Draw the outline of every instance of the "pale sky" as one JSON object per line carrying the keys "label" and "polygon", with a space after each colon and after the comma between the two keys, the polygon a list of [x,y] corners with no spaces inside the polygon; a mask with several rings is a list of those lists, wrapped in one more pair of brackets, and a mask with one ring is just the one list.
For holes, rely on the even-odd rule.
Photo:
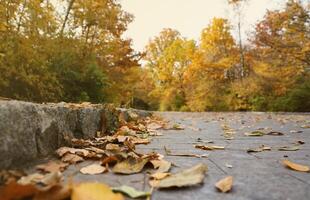
{"label": "pale sky", "polygon": [[[124,10],[134,15],[135,17],[134,21],[129,25],[128,30],[125,34],[125,37],[133,38],[133,46],[135,50],[139,51],[143,50],[149,39],[158,35],[163,28],[171,28],[176,29],[185,37],[192,39],[198,40],[202,29],[205,28],[213,17],[222,17],[231,19],[233,24],[234,16],[231,7],[227,4],[227,0],[120,0]],[[267,10],[281,9],[285,4],[286,0],[250,0],[245,10],[243,26],[244,28],[243,39],[246,40],[248,33],[254,30],[254,25],[258,20],[262,19]]]}

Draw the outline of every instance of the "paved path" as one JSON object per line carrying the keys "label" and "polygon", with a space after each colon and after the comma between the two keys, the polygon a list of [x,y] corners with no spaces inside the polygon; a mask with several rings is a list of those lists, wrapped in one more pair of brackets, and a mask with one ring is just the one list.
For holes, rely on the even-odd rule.
{"label": "paved path", "polygon": [[[303,125],[310,125],[310,114],[279,114],[257,113],[159,113],[166,119],[173,123],[179,123],[185,126],[185,130],[166,130],[161,132],[165,135],[153,138],[152,143],[148,145],[140,145],[136,148],[141,152],[148,152],[155,151],[165,155],[164,146],[174,153],[208,154],[208,158],[201,158],[166,156],[166,160],[173,162],[174,166],[171,171],[176,172],[199,163],[206,163],[209,169],[203,185],[187,188],[168,190],[155,190],[152,196],[152,200],[168,200],[176,199],[180,200],[225,199],[241,200],[245,199],[260,200],[310,200],[310,173],[298,172],[285,168],[280,161],[284,159],[288,159],[294,162],[310,166],[310,128],[302,128]],[[74,180],[79,181],[101,181],[113,186],[119,186],[123,184],[129,185],[142,190],[149,190],[148,181],[147,170],[140,174],[125,176],[115,175],[111,173],[91,176],[78,173],[78,169],[90,163],[85,162],[77,166],[71,166],[64,174],[69,175],[74,174]],[[234,176],[234,182],[232,192],[225,194],[220,193],[215,189],[214,184],[219,180],[228,175]],[[214,145],[220,145],[225,146],[225,150],[207,151],[200,150],[193,147],[198,138],[205,140],[210,140],[214,141]],[[259,129],[268,127],[275,131],[280,131],[285,134],[282,136],[271,136],[253,137],[245,136],[244,133]],[[300,150],[291,152],[283,151],[279,151],[275,148],[282,146],[292,146],[292,144],[300,139],[306,143],[300,146]],[[222,124],[228,126],[236,132],[234,140],[226,140],[223,136]],[[257,147],[261,145],[273,147],[272,151],[261,152],[253,154],[246,153],[247,148]],[[234,166],[229,169],[226,164]],[[296,131],[303,131],[300,133],[293,133]]]}

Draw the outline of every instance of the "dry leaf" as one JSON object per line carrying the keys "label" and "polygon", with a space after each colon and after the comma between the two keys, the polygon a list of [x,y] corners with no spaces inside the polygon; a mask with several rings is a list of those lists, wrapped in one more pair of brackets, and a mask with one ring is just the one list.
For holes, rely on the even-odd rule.
{"label": "dry leaf", "polygon": [[119,162],[113,167],[112,171],[115,173],[126,174],[130,174],[139,173],[143,169],[145,165],[149,160],[149,158],[139,159],[135,159],[130,157],[130,158],[127,159],[121,162]]}
{"label": "dry leaf", "polygon": [[155,122],[150,122],[152,123],[147,124],[147,126],[146,126],[148,131],[153,130],[157,130],[163,128],[163,125],[160,124]]}
{"label": "dry leaf", "polygon": [[120,151],[120,146],[116,144],[114,144],[110,143],[106,145],[105,149],[107,150],[111,150]]}
{"label": "dry leaf", "polygon": [[279,136],[285,135],[284,134],[284,133],[277,131],[271,131],[269,132],[265,135]]}
{"label": "dry leaf", "polygon": [[65,155],[67,153],[76,154],[84,157],[88,157],[89,153],[90,152],[84,149],[71,148],[67,147],[62,147],[57,150],[56,151],[57,154],[61,157]]}
{"label": "dry leaf", "polygon": [[179,124],[174,124],[172,127],[172,129],[177,130],[184,130],[185,128]]}
{"label": "dry leaf", "polygon": [[122,195],[113,193],[109,186],[99,183],[84,183],[77,185],[73,186],[71,197],[71,200],[118,200],[122,200],[124,199]]}
{"label": "dry leaf", "polygon": [[233,177],[231,176],[229,176],[227,177],[223,179],[222,179],[215,184],[216,188],[222,192],[225,193],[230,191],[232,187],[233,181]]}
{"label": "dry leaf", "polygon": [[107,171],[107,169],[99,164],[93,164],[89,165],[80,169],[80,172],[84,174],[88,174],[93,175],[100,174],[106,171]]}
{"label": "dry leaf", "polygon": [[68,153],[66,154],[61,159],[61,161],[72,164],[76,164],[76,163],[84,161],[85,160],[81,157],[75,154]]}
{"label": "dry leaf", "polygon": [[0,196],[1,200],[8,200],[23,199],[34,196],[34,194],[38,191],[36,187],[32,184],[24,185],[19,184],[13,181],[14,182],[11,182],[7,185],[1,186],[0,189]]}
{"label": "dry leaf", "polygon": [[132,138],[131,142],[134,144],[149,144],[150,143],[150,139],[145,139],[139,138],[133,137],[135,138]]}
{"label": "dry leaf", "polygon": [[109,157],[105,157],[101,162],[101,165],[105,165],[104,166],[108,164],[108,166],[111,162],[112,164],[117,162],[120,160],[115,156],[107,156]]}
{"label": "dry leaf", "polygon": [[199,149],[206,150],[222,150],[226,148],[222,146],[214,146],[200,145],[194,145],[194,147]]}
{"label": "dry leaf", "polygon": [[149,196],[152,194],[149,192],[139,191],[134,188],[124,185],[120,187],[115,187],[111,189],[115,192],[120,192],[130,197],[131,198],[140,198]]}
{"label": "dry leaf", "polygon": [[170,175],[172,174],[168,173],[157,172],[149,176],[152,178],[156,180],[161,180],[165,178]]}
{"label": "dry leaf", "polygon": [[282,163],[289,168],[295,170],[295,171],[306,172],[310,172],[310,168],[307,166],[302,165],[294,163],[288,160],[283,160]]}
{"label": "dry leaf", "polygon": [[226,163],[225,166],[228,168],[233,168],[233,166],[229,164]]}
{"label": "dry leaf", "polygon": [[55,186],[59,184],[62,179],[62,174],[59,172],[52,172],[54,173],[49,173],[45,175],[39,174],[37,173],[22,177],[23,178],[19,179],[17,183],[21,185],[36,185],[38,190],[42,191],[46,191]]}
{"label": "dry leaf", "polygon": [[250,133],[245,133],[246,136],[254,136],[255,137],[259,136],[263,136],[266,134],[264,132],[258,131],[254,131]]}
{"label": "dry leaf", "polygon": [[33,199],[34,200],[61,200],[68,199],[70,197],[71,193],[71,188],[68,186],[62,186],[58,185],[60,186],[56,186],[47,191],[43,192],[41,192],[37,193]]}
{"label": "dry leaf", "polygon": [[284,147],[279,147],[278,150],[281,151],[296,151],[300,149],[298,146],[290,146],[292,147],[286,146],[282,146]]}
{"label": "dry leaf", "polygon": [[251,148],[246,151],[249,153],[253,153],[251,152],[255,153],[255,152],[270,151],[271,149],[271,147],[265,146],[263,145],[257,148]]}
{"label": "dry leaf", "polygon": [[183,171],[176,174],[174,174],[165,178],[160,181],[157,187],[160,188],[180,187],[195,185],[203,182],[207,169],[207,165],[203,164],[199,164],[189,169],[187,169]]}
{"label": "dry leaf", "polygon": [[59,171],[61,172],[65,170],[67,168],[68,164],[66,163],[55,161],[49,161],[48,163],[39,165],[36,166],[36,169],[41,170],[45,172],[59,172]]}
{"label": "dry leaf", "polygon": [[169,171],[171,167],[171,163],[165,160],[161,160],[163,159],[159,160],[152,160],[150,161],[153,165],[156,170],[157,168],[157,172],[167,172]]}

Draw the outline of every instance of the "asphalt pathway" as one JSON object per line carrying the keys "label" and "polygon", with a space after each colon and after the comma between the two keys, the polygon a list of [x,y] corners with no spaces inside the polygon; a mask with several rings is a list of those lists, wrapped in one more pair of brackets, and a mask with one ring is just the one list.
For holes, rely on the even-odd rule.
{"label": "asphalt pathway", "polygon": [[[310,114],[264,113],[185,113],[168,112],[164,113],[156,113],[173,124],[179,124],[185,128],[184,130],[159,130],[164,135],[153,137],[150,145],[137,145],[137,151],[142,153],[157,152],[163,154],[167,160],[173,163],[172,174],[200,163],[205,163],[209,168],[203,184],[191,187],[177,189],[153,190],[152,200],[194,200],[209,199],[214,200],[226,199],[241,200],[245,199],[258,200],[310,200],[310,173],[293,171],[283,166],[281,161],[285,159],[304,165],[310,166]],[[141,173],[132,175],[116,175],[112,173],[97,175],[84,175],[78,172],[80,168],[89,164],[87,161],[75,166],[71,166],[63,173],[67,176],[72,176],[76,182],[94,181],[103,182],[113,186],[128,185],[140,190],[149,190],[147,169]],[[214,186],[217,181],[229,175],[234,177],[233,190],[229,193],[219,193]],[[225,146],[224,150],[207,151],[194,148],[194,144],[201,144],[208,141],[213,141],[212,145]],[[256,130],[267,131],[278,131],[284,134],[280,136],[265,135],[260,137],[249,137],[244,134]],[[194,154],[199,155],[208,154],[207,158],[172,156],[166,155],[165,148],[176,154]],[[247,148],[255,148],[262,145],[272,147],[272,151],[267,151],[255,153],[247,153]],[[297,151],[279,151],[278,148],[282,146],[294,146],[297,141],[304,142]],[[233,134],[233,139],[229,140],[222,135],[229,128]]]}

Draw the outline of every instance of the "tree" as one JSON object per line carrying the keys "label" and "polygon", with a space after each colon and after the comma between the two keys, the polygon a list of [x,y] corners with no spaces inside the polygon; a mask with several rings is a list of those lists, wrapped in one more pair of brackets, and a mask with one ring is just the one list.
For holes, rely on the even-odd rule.
{"label": "tree", "polygon": [[191,63],[191,58],[195,51],[195,42],[181,37],[178,32],[170,29],[164,29],[159,36],[155,38],[150,42],[146,48],[146,59],[147,63],[146,66],[152,73],[155,80],[156,89],[152,93],[158,98],[160,102],[160,106],[162,110],[179,110],[183,106],[185,106],[186,95],[185,90],[184,79],[185,71]]}
{"label": "tree", "polygon": [[238,35],[239,43],[240,61],[240,76],[241,78],[245,76],[245,72],[246,66],[245,60],[244,49],[242,41],[242,19],[242,14],[244,5],[246,4],[248,0],[228,0],[228,2],[231,6],[232,5],[237,17],[237,23]]}
{"label": "tree", "polygon": [[[193,58],[192,63],[186,72],[186,82],[188,94],[188,104],[191,110],[198,111],[202,111],[216,109],[219,100],[219,96],[225,91],[225,83],[226,81],[225,72],[233,66],[236,61],[236,51],[235,42],[230,32],[231,31],[231,27],[226,19],[218,18],[214,18],[210,24],[202,31],[200,45]],[[222,105],[217,108],[224,106]]]}

